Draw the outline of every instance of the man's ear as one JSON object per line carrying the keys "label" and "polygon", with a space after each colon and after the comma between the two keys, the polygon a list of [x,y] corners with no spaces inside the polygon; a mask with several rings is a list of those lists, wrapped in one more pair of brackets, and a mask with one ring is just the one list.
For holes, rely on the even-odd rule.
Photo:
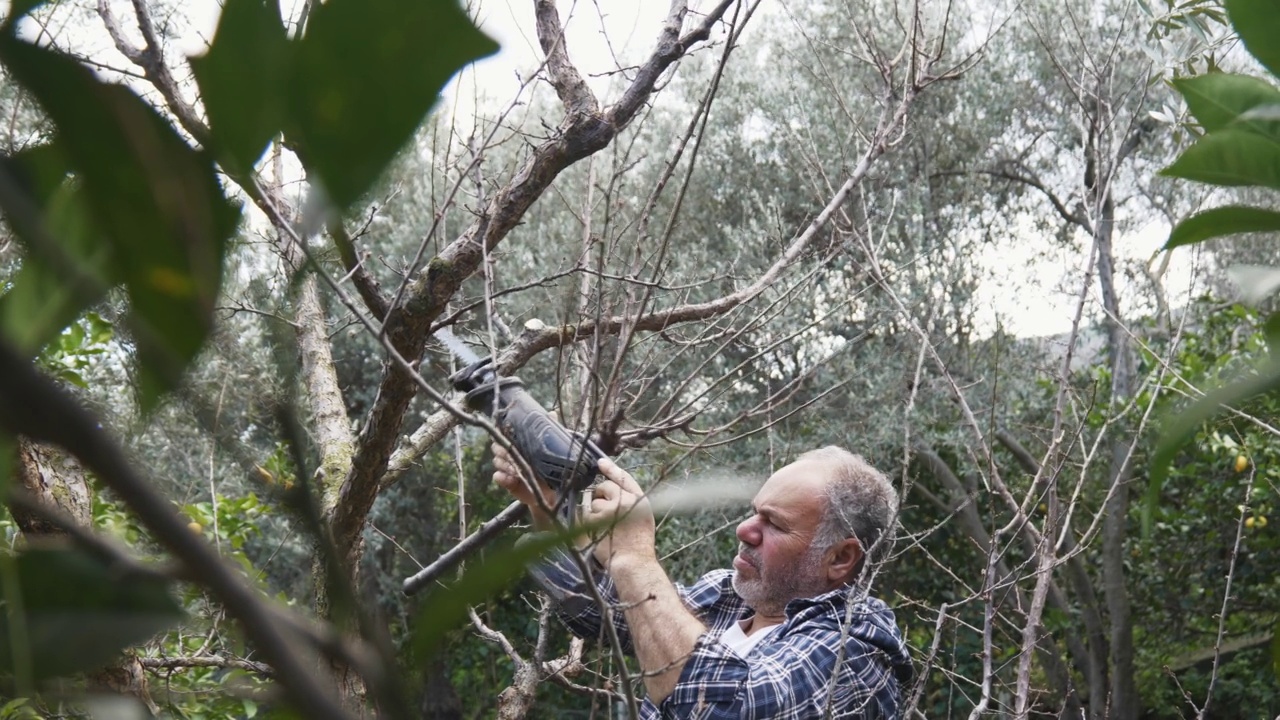
{"label": "man's ear", "polygon": [[831,557],[827,570],[829,583],[842,584],[852,581],[854,574],[861,566],[864,555],[860,542],[855,538],[846,538],[835,545],[827,552]]}

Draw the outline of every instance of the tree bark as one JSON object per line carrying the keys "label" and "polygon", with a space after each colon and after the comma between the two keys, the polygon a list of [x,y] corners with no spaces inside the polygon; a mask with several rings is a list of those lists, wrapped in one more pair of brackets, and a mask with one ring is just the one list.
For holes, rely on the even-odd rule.
{"label": "tree bark", "polygon": [[[1137,717],[1139,704],[1135,676],[1132,616],[1125,569],[1126,546],[1131,470],[1129,460],[1132,444],[1120,435],[1111,442],[1108,486],[1109,494],[1104,506],[1103,531],[1103,592],[1108,611],[1110,636],[1111,692],[1109,717],[1119,720]],[[1116,288],[1112,235],[1114,223],[1114,205],[1109,193],[1101,204],[1103,212],[1095,226],[1099,252],[1098,271],[1107,318],[1105,322],[1109,339],[1109,363],[1112,375],[1111,408],[1119,411],[1132,395],[1133,365],[1128,335],[1122,325]]]}
{"label": "tree bark", "polygon": [[[88,527],[92,520],[92,494],[84,475],[84,470],[75,458],[49,446],[34,442],[24,437],[18,437],[16,481],[38,502],[58,512],[81,526]],[[23,534],[29,537],[38,536],[63,535],[63,531],[39,518],[24,511],[19,506],[12,506],[11,512],[16,523]]]}
{"label": "tree bark", "polygon": [[316,480],[322,495],[322,507],[325,512],[330,512],[336,502],[341,481],[349,471],[354,450],[354,435],[341,389],[339,385],[328,336],[328,324],[318,291],[316,277],[311,273],[301,281],[296,300],[295,315],[297,339],[302,362],[303,380],[307,390],[311,427],[320,457]]}
{"label": "tree bark", "polygon": [[[1115,220],[1115,202],[1112,182],[1118,169],[1136,149],[1147,131],[1146,121],[1137,122],[1127,129],[1110,157],[1102,156],[1100,149],[1109,149],[1107,139],[1114,137],[1115,116],[1108,73],[1103,73],[1090,122],[1090,162],[1100,173],[1087,186],[1095,217],[1093,237],[1098,253],[1098,276],[1105,314],[1104,323],[1108,336],[1108,357],[1111,374],[1110,411],[1121,414],[1134,393],[1134,360],[1128,333],[1124,326],[1115,281],[1116,270],[1113,243]],[[1132,614],[1125,570],[1127,529],[1132,475],[1131,455],[1136,441],[1118,433],[1111,441],[1107,491],[1102,530],[1103,552],[1103,591],[1109,619],[1111,673],[1109,717],[1118,720],[1137,717],[1140,703],[1136,686]]]}
{"label": "tree bark", "polygon": [[[74,457],[56,448],[19,436],[15,479],[35,502],[78,526],[89,528],[92,524],[92,493],[85,476],[84,469]],[[150,695],[145,672],[135,655],[126,655],[112,665],[87,675],[86,684],[92,690],[106,691],[135,698],[155,716],[161,711]],[[66,536],[66,531],[17,504],[10,504],[11,513],[23,536],[28,539]]]}

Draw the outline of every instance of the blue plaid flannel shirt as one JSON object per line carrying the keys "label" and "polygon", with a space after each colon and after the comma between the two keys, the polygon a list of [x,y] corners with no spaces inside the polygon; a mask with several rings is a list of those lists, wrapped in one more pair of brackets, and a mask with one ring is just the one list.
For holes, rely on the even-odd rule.
{"label": "blue plaid flannel shirt", "polygon": [[[753,614],[732,588],[732,570],[715,570],[688,587],[676,586],[687,607],[708,627],[689,656],[673,693],[658,706],[646,699],[639,710],[642,720],[661,718],[807,720],[811,718],[897,719],[900,697],[913,675],[910,659],[890,609],[879,599],[854,597],[850,608],[850,588],[838,589],[814,598],[793,600],[787,607],[785,623],[743,657],[721,642],[720,637],[733,624]],[[587,589],[576,561],[560,550],[534,568],[533,578],[557,601],[561,617],[575,634],[585,638],[601,637],[603,614]],[[618,606],[613,584],[605,572],[596,572],[596,584],[603,600]],[[611,613],[624,651],[632,652],[631,637],[621,610]],[[848,628],[841,636],[847,616]]]}

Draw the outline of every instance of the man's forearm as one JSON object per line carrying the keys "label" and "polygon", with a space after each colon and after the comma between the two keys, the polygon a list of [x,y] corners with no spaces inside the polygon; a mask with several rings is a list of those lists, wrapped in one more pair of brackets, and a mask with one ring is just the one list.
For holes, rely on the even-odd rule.
{"label": "man's forearm", "polygon": [[625,562],[615,558],[609,569],[631,634],[632,642],[643,673],[644,682],[650,698],[655,705],[661,703],[673,690],[684,666],[699,638],[706,630],[705,625],[688,610],[665,572],[655,559]]}

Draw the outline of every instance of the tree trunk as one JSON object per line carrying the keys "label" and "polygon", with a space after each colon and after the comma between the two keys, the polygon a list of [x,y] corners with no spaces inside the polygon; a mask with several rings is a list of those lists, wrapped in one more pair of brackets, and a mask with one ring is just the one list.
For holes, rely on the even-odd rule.
{"label": "tree trunk", "polygon": [[[75,458],[56,448],[34,442],[19,436],[15,474],[16,481],[36,502],[61,516],[67,521],[86,528],[92,525],[92,493],[81,465]],[[91,691],[106,691],[135,698],[155,716],[161,711],[150,696],[145,672],[135,656],[126,655],[114,664],[88,675],[86,685]],[[41,517],[16,505],[11,505],[11,513],[23,536],[29,540],[41,537],[59,537],[67,535],[63,529]]]}
{"label": "tree trunk", "polygon": [[302,359],[303,379],[307,392],[310,425],[320,457],[316,480],[322,494],[323,512],[330,513],[337,501],[342,480],[350,470],[355,440],[343,395],[339,385],[328,335],[328,324],[318,291],[316,275],[310,274],[301,281],[296,298],[295,317],[299,350]]}
{"label": "tree trunk", "polygon": [[[1103,525],[1103,589],[1109,617],[1111,678],[1109,718],[1124,720],[1137,717],[1139,705],[1135,677],[1132,618],[1125,571],[1127,524],[1131,475],[1129,459],[1132,443],[1118,435],[1112,442],[1108,489],[1110,493],[1105,505]],[[1112,246],[1115,208],[1108,185],[1100,203],[1101,212],[1095,224],[1095,240],[1098,250],[1098,274],[1106,317],[1105,323],[1109,340],[1109,363],[1112,375],[1111,406],[1113,411],[1120,411],[1131,396],[1133,388],[1133,364],[1128,336],[1122,323],[1115,283],[1114,255]]]}
{"label": "tree trunk", "polygon": [[[84,476],[84,471],[76,459],[54,448],[33,442],[21,436],[18,441],[16,477],[19,485],[29,492],[33,499],[47,507],[58,512],[77,525],[87,527],[91,524],[92,495]],[[11,511],[15,521],[22,533],[27,536],[64,535],[63,531],[18,507],[12,507]]]}

